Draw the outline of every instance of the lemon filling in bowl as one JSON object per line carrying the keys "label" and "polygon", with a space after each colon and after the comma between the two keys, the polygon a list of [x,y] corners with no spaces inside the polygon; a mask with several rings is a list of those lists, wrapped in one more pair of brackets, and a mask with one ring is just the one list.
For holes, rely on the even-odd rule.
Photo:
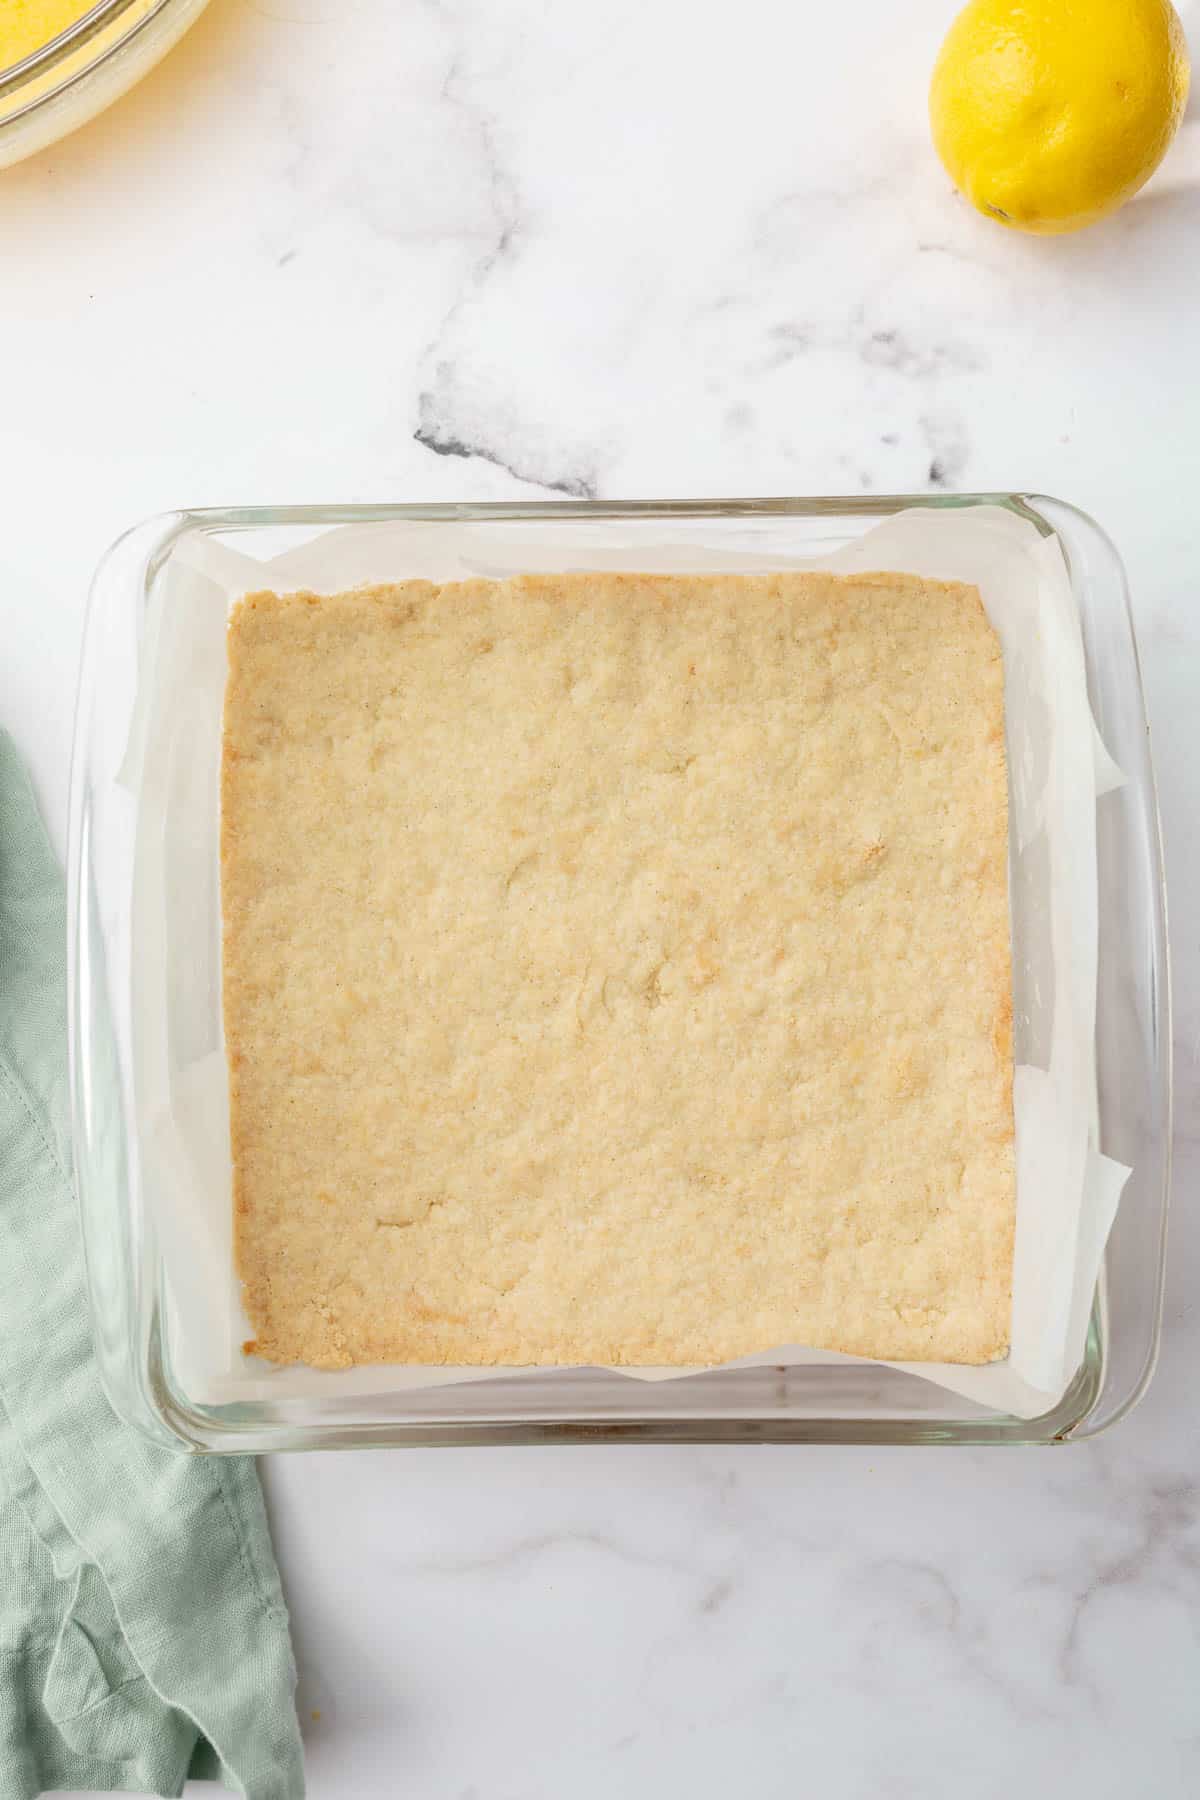
{"label": "lemon filling in bowl", "polygon": [[0,168],[27,157],[87,122],[140,80],[174,45],[207,4],[205,0],[87,0],[0,0]]}
{"label": "lemon filling in bowl", "polygon": [[[45,47],[79,21],[92,9],[88,0],[7,0],[0,12],[0,71],[7,71]],[[152,0],[145,0],[141,10],[145,11]]]}

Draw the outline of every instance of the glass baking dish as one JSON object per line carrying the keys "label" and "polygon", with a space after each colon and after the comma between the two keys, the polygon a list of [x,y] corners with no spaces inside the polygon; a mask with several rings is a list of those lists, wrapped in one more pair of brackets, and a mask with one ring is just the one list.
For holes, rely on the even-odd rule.
{"label": "glass baking dish", "polygon": [[7,69],[0,66],[0,169],[31,155],[87,122],[133,86],[170,50],[207,4],[207,0],[99,0],[89,8],[80,0],[80,18]]}
{"label": "glass baking dish", "polygon": [[[106,1387],[117,1412],[150,1435],[178,1447],[230,1452],[375,1444],[500,1443],[572,1440],[918,1443],[1047,1443],[1092,1436],[1122,1416],[1146,1389],[1159,1344],[1171,1138],[1170,1034],[1165,897],[1154,780],[1136,645],[1121,560],[1097,525],[1070,505],[1043,496],[970,496],[235,509],[171,513],[133,529],[110,550],[94,578],[83,651],[72,771],[69,868],[71,1067],[76,1168],[98,1357]],[[581,522],[608,562],[637,567],[637,544],[661,527],[727,566],[738,551],[789,559],[827,555],[907,507],[963,508],[1000,505],[1060,542],[1080,612],[1090,698],[1101,734],[1126,779],[1098,808],[1099,959],[1096,1055],[1101,1148],[1133,1169],[1105,1254],[1081,1364],[1059,1404],[1032,1421],[995,1413],[894,1368],[854,1363],[716,1369],[664,1383],[642,1383],[605,1370],[551,1370],[416,1390],[328,1389],[319,1396],[203,1401],[187,1391],[173,1343],[172,1306],[135,1102],[133,890],[139,795],[127,767],[155,605],[174,558],[199,539],[272,556],[333,526],[418,521],[471,531],[547,533]],[[220,932],[216,869],[196,883],[195,944],[211,957]]]}

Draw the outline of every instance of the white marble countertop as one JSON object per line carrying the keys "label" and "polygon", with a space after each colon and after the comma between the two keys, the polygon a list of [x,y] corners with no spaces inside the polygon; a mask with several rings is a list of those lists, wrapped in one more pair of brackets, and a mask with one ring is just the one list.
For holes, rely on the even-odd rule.
{"label": "white marble countertop", "polygon": [[1192,1377],[1200,1347],[1192,1200],[1200,1167],[1197,700],[1200,696],[1200,613],[1194,592],[1200,452],[1196,378],[1200,123],[1195,111],[1152,187],[1113,222],[1073,240],[1026,240],[981,221],[953,196],[926,139],[923,89],[953,0],[745,1],[735,8],[645,0],[590,7],[517,0],[217,0],[170,61],[103,120],[0,180],[0,622],[0,717],[27,756],[60,845],[79,633],[89,570],[123,526],[174,504],[237,501],[790,493],[1016,486],[1061,493],[1103,521],[1128,562],[1155,728],[1174,913],[1179,1131],[1168,1317],[1161,1371],[1136,1414],[1093,1446],[1023,1452],[575,1448],[381,1453],[277,1459],[266,1474],[302,1670],[302,1702],[315,1800],[607,1800],[612,1794],[942,1800],[962,1794],[1182,1800],[1200,1791],[1200,1443]]}

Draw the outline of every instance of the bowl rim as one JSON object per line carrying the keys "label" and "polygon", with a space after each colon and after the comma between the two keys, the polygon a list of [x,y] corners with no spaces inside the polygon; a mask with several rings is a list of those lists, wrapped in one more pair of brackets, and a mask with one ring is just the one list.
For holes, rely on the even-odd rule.
{"label": "bowl rim", "polygon": [[[173,0],[155,0],[144,13],[133,16],[142,0],[97,0],[80,16],[52,38],[14,64],[0,67],[0,101],[19,90],[33,78],[53,71],[64,64],[109,26],[128,14],[131,18],[130,29],[115,42],[106,46],[100,57],[88,59],[62,85],[69,85],[87,73],[168,6]],[[31,104],[40,104],[63,89],[61,85],[39,95]]]}

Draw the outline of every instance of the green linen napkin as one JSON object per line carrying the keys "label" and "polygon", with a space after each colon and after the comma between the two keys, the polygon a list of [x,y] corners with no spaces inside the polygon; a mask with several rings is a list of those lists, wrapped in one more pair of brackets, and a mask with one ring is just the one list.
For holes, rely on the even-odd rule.
{"label": "green linen napkin", "polygon": [[0,1800],[27,1800],[64,1787],[178,1795],[189,1775],[216,1778],[248,1800],[295,1800],[304,1793],[301,1752],[294,1702],[295,1673],[285,1609],[253,1461],[175,1454],[145,1441],[119,1421],[107,1402],[94,1365],[67,1137],[65,926],[62,883],[22,767],[7,736],[0,731]]}

